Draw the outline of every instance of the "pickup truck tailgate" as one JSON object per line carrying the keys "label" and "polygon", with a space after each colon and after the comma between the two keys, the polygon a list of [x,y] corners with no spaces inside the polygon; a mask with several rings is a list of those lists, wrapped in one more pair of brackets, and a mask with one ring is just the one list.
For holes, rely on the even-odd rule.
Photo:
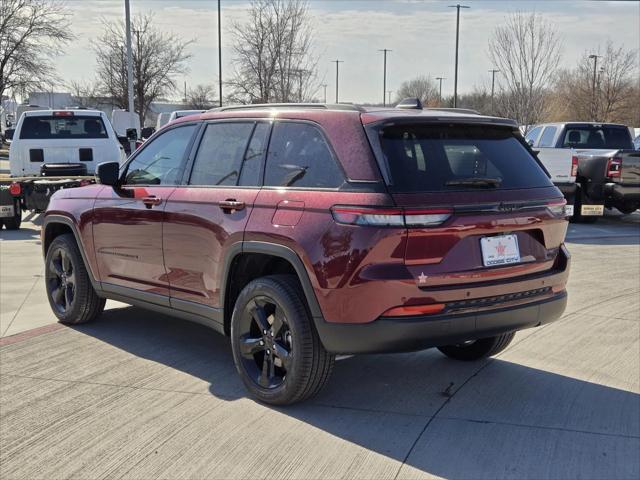
{"label": "pickup truck tailgate", "polygon": [[619,183],[633,185],[640,185],[640,151],[635,151],[633,152],[624,152],[620,154],[622,165],[620,179]]}

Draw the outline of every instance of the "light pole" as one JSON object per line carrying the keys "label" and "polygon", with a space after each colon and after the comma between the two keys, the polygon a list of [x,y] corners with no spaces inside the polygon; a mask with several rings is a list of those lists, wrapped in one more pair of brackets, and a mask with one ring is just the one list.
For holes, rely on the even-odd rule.
{"label": "light pole", "polygon": [[134,112],[133,87],[132,55],[131,36],[131,30],[130,7],[129,0],[125,0],[125,13],[126,35],[127,64],[127,80],[128,102],[128,108],[129,112]]}
{"label": "light pole", "polygon": [[392,90],[388,90],[387,93],[387,98],[390,104],[392,103],[391,98]]}
{"label": "light pole", "polygon": [[383,106],[386,106],[386,83],[387,61],[387,52],[391,52],[393,50],[385,49],[387,48],[383,49],[377,50],[383,52],[384,56],[383,78]]}
{"label": "light pole", "polygon": [[458,62],[459,40],[459,31],[460,9],[463,8],[471,8],[468,6],[461,5],[459,4],[448,6],[451,8],[457,8],[456,23],[456,34],[455,57],[455,62],[454,85],[454,90],[453,107],[456,108],[457,106],[457,94],[458,72]]}
{"label": "light pole", "polygon": [[441,105],[442,101],[442,81],[447,78],[445,77],[436,77],[436,81],[437,79],[439,82],[439,105]]}
{"label": "light pole", "polygon": [[592,121],[596,121],[596,93],[596,78],[597,60],[600,56],[595,54],[591,54],[588,58],[593,59],[594,63],[593,68],[593,75],[592,98]]}
{"label": "light pole", "polygon": [[218,0],[218,57],[219,69],[218,67],[219,75],[219,106],[222,107],[223,98],[222,87],[222,57],[221,34],[221,0]]}
{"label": "light pole", "polygon": [[321,86],[323,87],[324,93],[324,102],[326,105],[327,101],[327,84],[322,84]]}
{"label": "light pole", "polygon": [[494,102],[495,82],[495,74],[501,71],[497,69],[492,69],[488,71],[492,74],[491,100],[491,113],[494,114]]}
{"label": "light pole", "polygon": [[339,63],[344,63],[344,62],[338,59],[331,61],[336,64],[336,88],[335,101],[337,105],[339,102]]}

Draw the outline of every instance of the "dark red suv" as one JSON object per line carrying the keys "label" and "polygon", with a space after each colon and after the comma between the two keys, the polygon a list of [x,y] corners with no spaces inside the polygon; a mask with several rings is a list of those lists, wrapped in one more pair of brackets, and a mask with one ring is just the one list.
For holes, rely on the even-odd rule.
{"label": "dark red suv", "polygon": [[563,199],[512,121],[453,110],[387,109],[373,111],[345,105],[268,105],[225,108],[175,121],[155,134],[122,167],[115,162],[98,166],[99,184],[56,192],[45,215],[42,231],[48,295],[54,312],[62,323],[77,324],[97,318],[108,298],[164,312],[208,325],[231,338],[235,364],[247,388],[263,402],[288,405],[316,394],[331,375],[335,354],[394,352],[435,347],[453,359],[473,360],[499,353],[512,341],[515,331],[557,320],[565,310],[569,255],[563,243],[567,227]]}

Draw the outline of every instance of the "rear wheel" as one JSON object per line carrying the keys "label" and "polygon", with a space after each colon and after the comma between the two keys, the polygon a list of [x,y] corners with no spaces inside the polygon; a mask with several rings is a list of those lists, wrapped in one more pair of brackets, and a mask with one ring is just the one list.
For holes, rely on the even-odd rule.
{"label": "rear wheel", "polygon": [[231,322],[231,339],[235,365],[247,389],[262,402],[277,405],[293,404],[317,394],[328,380],[334,364],[334,356],[326,352],[318,336],[307,309],[303,293],[296,277],[291,275],[273,275],[254,280],[243,289],[236,302]]}
{"label": "rear wheel", "polygon": [[[3,218],[3,222],[7,230],[17,230],[20,228],[22,219],[22,212],[20,206],[20,202],[15,200],[14,205],[14,216],[9,218]],[[0,227],[1,229],[1,224]]]}
{"label": "rear wheel", "polygon": [[511,342],[515,336],[515,332],[511,332],[502,335],[465,342],[460,344],[438,347],[439,350],[448,357],[458,360],[467,361],[472,361],[493,356],[503,351]]}
{"label": "rear wheel", "polygon": [[45,264],[45,277],[47,294],[50,305],[54,313],[61,323],[68,324],[79,324],[89,322],[99,316],[105,307],[105,299],[99,297],[94,290],[74,237],[70,234],[63,234],[54,239],[47,252]]}

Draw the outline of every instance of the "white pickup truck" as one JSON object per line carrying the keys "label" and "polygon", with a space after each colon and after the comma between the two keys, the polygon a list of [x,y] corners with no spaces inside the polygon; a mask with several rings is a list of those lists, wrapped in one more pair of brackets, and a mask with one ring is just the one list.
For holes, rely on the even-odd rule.
{"label": "white pickup truck", "polygon": [[[626,199],[608,192],[619,191],[618,184],[624,181],[624,176],[610,169],[607,164],[612,162],[621,169],[626,165],[626,172],[635,171],[635,155],[628,156],[633,150],[631,131],[625,125],[588,122],[568,122],[537,125],[528,132],[525,138],[549,173],[553,182],[563,193],[567,199],[569,213],[574,221],[583,221],[592,222],[604,214],[604,207],[615,207],[624,212],[635,207],[636,199],[629,194]],[[595,157],[602,164],[602,168],[593,166]],[[636,189],[630,186],[627,179],[626,191]]]}
{"label": "white pickup truck", "polygon": [[25,111],[18,120],[9,152],[10,177],[5,179],[9,186],[2,187],[0,198],[0,221],[8,228],[19,228],[22,210],[44,211],[52,194],[59,189],[76,187],[93,181],[98,163],[117,160],[123,163],[126,159],[125,152],[112,126],[104,112],[95,110],[69,109],[67,110],[37,110]]}

